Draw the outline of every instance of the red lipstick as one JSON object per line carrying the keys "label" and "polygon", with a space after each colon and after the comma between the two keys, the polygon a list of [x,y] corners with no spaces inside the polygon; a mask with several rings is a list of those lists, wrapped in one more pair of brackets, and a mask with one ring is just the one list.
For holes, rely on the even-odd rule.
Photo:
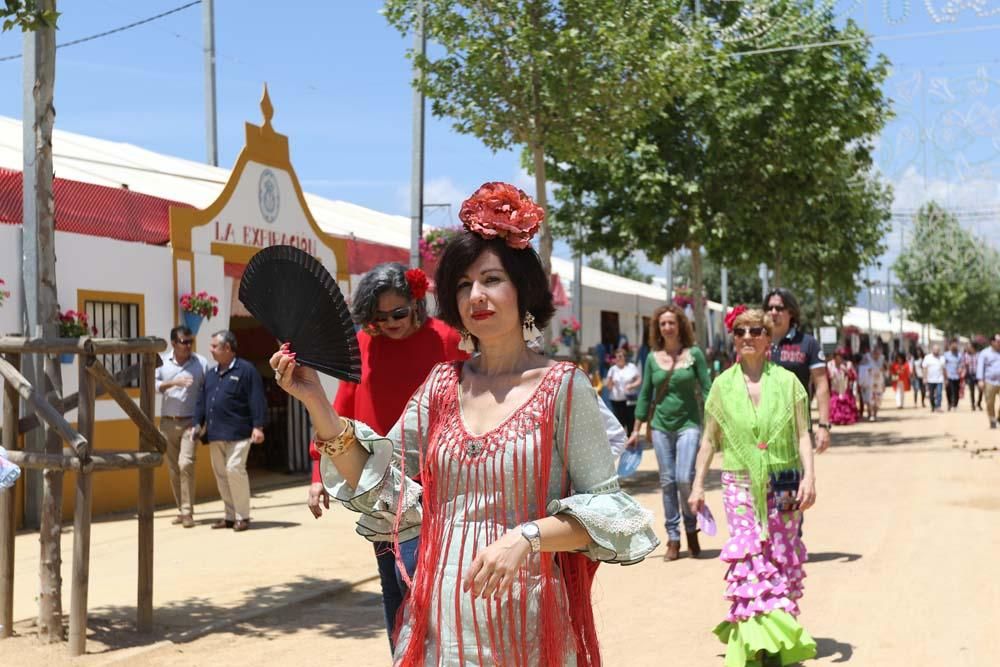
{"label": "red lipstick", "polygon": [[489,310],[485,310],[472,313],[471,317],[475,320],[479,321],[487,319],[495,314],[494,311]]}

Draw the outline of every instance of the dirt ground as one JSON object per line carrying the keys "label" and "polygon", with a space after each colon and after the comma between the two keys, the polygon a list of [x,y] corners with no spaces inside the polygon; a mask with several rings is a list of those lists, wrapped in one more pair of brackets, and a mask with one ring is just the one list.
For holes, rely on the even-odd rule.
{"label": "dirt ground", "polygon": [[[1000,577],[996,576],[1000,546],[1000,431],[990,431],[982,412],[970,413],[966,402],[957,413],[934,414],[918,409],[896,410],[887,399],[881,421],[834,429],[832,449],[817,460],[818,504],[806,514],[804,538],[810,553],[801,621],[818,642],[818,665],[847,663],[872,667],[938,665],[979,667],[994,664],[1000,651]],[[298,524],[281,531],[280,543],[320,544],[351,564],[303,573],[310,559],[289,558],[287,548],[273,542],[271,561],[281,565],[286,587],[259,568],[239,571],[226,595],[233,604],[214,604],[208,582],[201,611],[190,602],[157,604],[157,634],[139,638],[121,613],[94,609],[87,657],[69,662],[64,647],[39,647],[24,625],[20,637],[0,643],[3,665],[78,664],[265,666],[292,664],[389,665],[377,583],[369,550],[353,535],[350,546],[288,502]],[[601,566],[595,588],[595,607],[606,666],[664,665],[707,666],[722,664],[723,647],[710,632],[724,615],[723,564],[716,560],[726,532],[720,525],[720,535],[702,538],[703,558],[663,562],[663,546],[642,563],[631,567]],[[662,511],[653,456],[649,451],[630,490],[642,504],[656,512],[658,532],[662,533]],[[717,517],[722,517],[717,470],[707,498]],[[297,601],[287,587],[316,592]],[[319,580],[339,577],[340,585],[321,588]],[[203,614],[200,623],[190,623],[191,613]]]}

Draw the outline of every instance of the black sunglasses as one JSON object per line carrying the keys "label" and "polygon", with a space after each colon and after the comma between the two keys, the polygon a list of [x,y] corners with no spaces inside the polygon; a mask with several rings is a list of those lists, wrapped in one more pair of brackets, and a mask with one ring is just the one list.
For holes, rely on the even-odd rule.
{"label": "black sunglasses", "polygon": [[372,322],[381,323],[387,322],[390,319],[397,321],[405,319],[410,315],[412,308],[409,306],[404,306],[395,309],[387,313],[383,311],[376,311]]}
{"label": "black sunglasses", "polygon": [[736,327],[732,330],[735,338],[743,338],[749,331],[750,337],[757,338],[761,336],[765,333],[764,327],[756,326],[750,328],[740,327]]}
{"label": "black sunglasses", "polygon": [[787,308],[783,305],[770,305],[766,308],[768,312],[773,311],[780,312],[784,312]]}
{"label": "black sunglasses", "polygon": [[177,339],[175,342],[176,344],[185,346],[189,346],[193,344],[193,339]]}

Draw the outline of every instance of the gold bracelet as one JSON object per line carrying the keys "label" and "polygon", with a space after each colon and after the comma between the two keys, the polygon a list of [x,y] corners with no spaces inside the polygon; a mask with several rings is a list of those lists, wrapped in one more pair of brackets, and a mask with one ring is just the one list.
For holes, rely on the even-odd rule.
{"label": "gold bracelet", "polygon": [[355,434],[354,422],[343,417],[339,417],[343,426],[342,432],[338,435],[327,440],[323,440],[316,437],[314,441],[317,450],[331,458],[334,458],[341,455],[355,444],[357,441]]}

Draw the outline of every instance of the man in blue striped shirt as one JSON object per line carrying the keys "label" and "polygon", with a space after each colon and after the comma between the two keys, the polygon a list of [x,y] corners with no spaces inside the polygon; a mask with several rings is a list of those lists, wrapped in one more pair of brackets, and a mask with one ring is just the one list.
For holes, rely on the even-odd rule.
{"label": "man in blue striped shirt", "polygon": [[980,391],[985,395],[987,406],[987,413],[991,428],[997,428],[996,398],[1000,393],[1000,332],[992,337],[990,347],[983,349],[979,354],[977,362],[977,371],[976,376],[979,382]]}
{"label": "man in blue striped shirt", "polygon": [[217,366],[206,374],[205,383],[196,407],[194,423],[204,429],[202,439],[209,443],[212,466],[225,510],[225,517],[212,525],[213,529],[230,528],[240,533],[249,527],[250,514],[250,491],[246,465],[251,445],[263,442],[267,410],[263,381],[254,366],[249,362],[236,356],[237,341],[232,331],[222,330],[213,335],[210,349]]}

